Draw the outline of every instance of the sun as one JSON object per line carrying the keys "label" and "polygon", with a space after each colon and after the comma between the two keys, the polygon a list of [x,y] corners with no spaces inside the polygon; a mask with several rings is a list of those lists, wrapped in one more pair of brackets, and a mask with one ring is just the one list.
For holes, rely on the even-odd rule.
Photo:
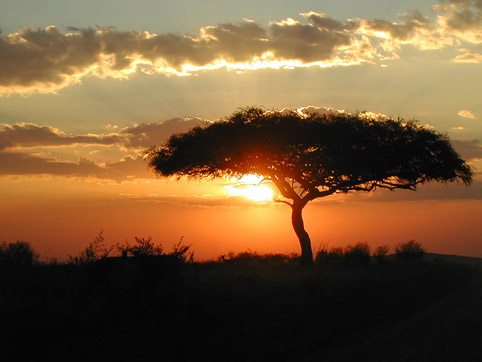
{"label": "sun", "polygon": [[263,181],[263,178],[255,175],[250,174],[242,177],[237,183],[225,186],[230,196],[241,196],[253,201],[261,203],[265,203],[272,200],[274,193],[272,188],[267,184],[271,184]]}
{"label": "sun", "polygon": [[269,187],[265,185],[250,185],[243,189],[242,190],[242,195],[240,196],[243,196],[253,201],[259,202],[263,202],[267,201],[272,200],[273,196],[273,190]]}

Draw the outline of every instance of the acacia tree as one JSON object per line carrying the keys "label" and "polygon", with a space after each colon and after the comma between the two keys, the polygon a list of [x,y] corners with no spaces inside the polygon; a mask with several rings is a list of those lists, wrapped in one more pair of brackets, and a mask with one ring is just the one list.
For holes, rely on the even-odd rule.
{"label": "acacia tree", "polygon": [[204,127],[197,127],[185,133],[173,135],[163,146],[149,150],[149,164],[158,175],[195,178],[238,177],[248,174],[255,174],[275,184],[283,198],[276,201],[288,204],[292,210],[292,225],[300,243],[303,264],[313,264],[313,256],[310,238],[304,227],[301,211],[309,201],[337,193],[346,193],[352,191],[372,191],[378,188],[415,190],[418,185],[430,181],[446,182],[458,180],[466,184],[471,183],[472,173],[470,168],[453,149],[447,137],[412,121],[407,122],[383,117],[371,117],[366,114],[301,114],[296,111],[268,111],[255,107],[240,110],[223,121],[212,123]]}

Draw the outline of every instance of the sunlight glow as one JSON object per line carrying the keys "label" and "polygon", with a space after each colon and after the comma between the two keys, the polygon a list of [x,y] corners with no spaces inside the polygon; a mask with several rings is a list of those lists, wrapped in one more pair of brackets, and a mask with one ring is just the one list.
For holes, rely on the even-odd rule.
{"label": "sunlight glow", "polygon": [[267,185],[264,181],[262,177],[253,174],[249,174],[242,177],[237,183],[230,185],[224,186],[228,192],[230,196],[241,196],[253,201],[261,203],[265,203],[272,200],[274,193],[272,188]]}

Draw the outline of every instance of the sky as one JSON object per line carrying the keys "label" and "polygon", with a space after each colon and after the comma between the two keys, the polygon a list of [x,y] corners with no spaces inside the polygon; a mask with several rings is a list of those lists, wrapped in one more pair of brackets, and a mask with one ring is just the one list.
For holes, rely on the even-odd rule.
{"label": "sky", "polygon": [[102,231],[108,245],[150,236],[167,249],[180,240],[192,246],[198,260],[210,259],[232,251],[299,252],[299,245],[291,227],[289,206],[267,201],[259,202],[231,191],[244,189],[237,180],[198,181],[158,179],[141,156],[147,148],[162,145],[171,135],[227,117],[241,107],[256,105],[271,109],[318,107],[352,112],[367,111],[413,120],[449,136],[455,149],[475,170],[474,182],[469,186],[457,184],[423,185],[415,192],[405,190],[332,196],[312,202],[304,211],[305,224],[315,250],[320,246],[343,246],[358,242],[395,247],[398,243],[414,239],[433,252],[482,257],[481,204],[482,134],[482,0],[387,1],[383,0],[271,1],[245,1],[61,0],[1,0],[0,11],[0,241],[28,240],[43,258],[62,258],[77,254]]}

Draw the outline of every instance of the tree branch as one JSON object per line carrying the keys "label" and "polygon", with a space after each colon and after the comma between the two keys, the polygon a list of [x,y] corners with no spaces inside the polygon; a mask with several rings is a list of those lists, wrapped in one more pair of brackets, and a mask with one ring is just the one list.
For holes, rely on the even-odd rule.
{"label": "tree branch", "polygon": [[291,208],[293,205],[293,204],[287,201],[278,199],[274,199],[273,201],[275,202],[282,203],[289,205]]}
{"label": "tree branch", "polygon": [[305,197],[302,198],[302,200],[304,205],[310,201],[314,200],[314,199],[323,197],[328,196],[336,192],[335,188],[323,191],[321,191],[316,188],[312,188],[308,190],[308,192]]}
{"label": "tree branch", "polygon": [[291,188],[289,184],[283,177],[279,177],[271,172],[270,177],[273,182],[277,187],[282,195],[286,198],[294,200],[299,199],[300,199],[299,195],[295,192],[293,188]]}
{"label": "tree branch", "polygon": [[368,192],[376,189],[377,188],[383,188],[391,190],[400,189],[406,189],[410,190],[415,191],[417,185],[424,182],[423,178],[414,182],[404,184],[402,183],[396,183],[383,179],[379,180],[357,181],[347,182],[341,183],[337,188],[336,186],[337,191],[345,192],[352,191],[364,191]]}

